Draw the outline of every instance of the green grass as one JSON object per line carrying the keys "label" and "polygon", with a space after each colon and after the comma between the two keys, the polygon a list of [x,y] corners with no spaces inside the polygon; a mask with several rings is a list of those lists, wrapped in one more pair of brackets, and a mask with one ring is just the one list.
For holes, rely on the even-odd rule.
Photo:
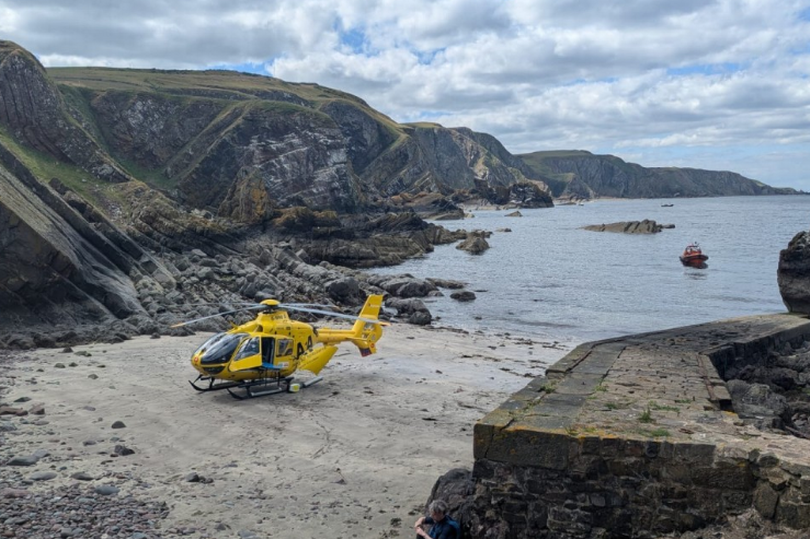
{"label": "green grass", "polygon": [[662,411],[672,411],[678,413],[680,412],[680,408],[672,406],[664,405],[660,405],[653,401],[649,401],[649,407],[651,410]]}
{"label": "green grass", "polygon": [[177,185],[177,181],[166,176],[163,169],[156,170],[143,167],[132,161],[115,155],[116,162],[126,169],[129,174],[138,179],[151,186],[159,189],[168,190],[174,189]]}
{"label": "green grass", "polygon": [[651,412],[649,408],[648,408],[637,417],[638,421],[644,423],[653,423],[654,421]]}
{"label": "green grass", "polygon": [[99,203],[98,188],[109,185],[109,183],[98,179],[89,173],[74,165],[59,161],[50,155],[20,144],[8,133],[0,127],[0,142],[14,154],[32,173],[40,182],[46,184],[53,178],[57,178],[68,187],[95,205]]}
{"label": "green grass", "polygon": [[668,437],[671,435],[669,431],[663,428],[659,428],[651,430],[641,430],[637,432],[642,435],[646,437],[651,437],[655,438],[662,437]]}

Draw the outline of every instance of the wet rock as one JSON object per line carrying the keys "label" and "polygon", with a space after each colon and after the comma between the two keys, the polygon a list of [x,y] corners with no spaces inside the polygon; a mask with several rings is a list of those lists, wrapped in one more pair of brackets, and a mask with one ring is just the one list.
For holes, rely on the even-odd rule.
{"label": "wet rock", "polygon": [[421,300],[414,298],[403,299],[395,298],[389,298],[386,302],[387,307],[395,309],[398,317],[403,318],[409,323],[417,325],[426,325],[431,323],[432,317],[429,311],[425,305]]}
{"label": "wet rock", "polygon": [[461,289],[465,287],[465,283],[461,281],[449,280],[447,279],[430,278],[425,279],[432,284],[437,287],[449,289]]}
{"label": "wet rock", "polygon": [[456,249],[463,250],[473,254],[480,254],[487,250],[490,247],[487,241],[483,237],[476,235],[470,235],[463,241],[456,246]]}
{"label": "wet rock", "polygon": [[597,225],[588,225],[581,228],[591,231],[636,234],[652,234],[659,233],[664,228],[674,228],[674,225],[660,225],[654,220],[645,219],[641,221],[628,221]]}
{"label": "wet rock", "polygon": [[467,302],[475,300],[477,296],[473,292],[469,291],[460,291],[454,292],[450,295],[451,298],[460,302]]}
{"label": "wet rock", "polygon": [[432,320],[432,316],[429,312],[425,311],[420,311],[414,313],[408,317],[407,321],[411,324],[418,325],[429,325]]}

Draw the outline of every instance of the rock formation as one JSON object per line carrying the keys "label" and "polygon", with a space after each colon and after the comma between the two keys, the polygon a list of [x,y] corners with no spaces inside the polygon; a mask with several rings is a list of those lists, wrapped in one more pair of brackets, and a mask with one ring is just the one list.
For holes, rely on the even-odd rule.
{"label": "rock formation", "polygon": [[789,312],[805,314],[810,314],[810,232],[802,231],[792,238],[787,247],[780,252],[777,274],[777,281],[782,299]]}
{"label": "rock formation", "polygon": [[628,221],[597,225],[588,225],[581,228],[591,231],[604,232],[624,233],[631,234],[652,234],[660,232],[666,228],[674,228],[674,225],[662,225],[653,220],[646,220],[639,221]]}

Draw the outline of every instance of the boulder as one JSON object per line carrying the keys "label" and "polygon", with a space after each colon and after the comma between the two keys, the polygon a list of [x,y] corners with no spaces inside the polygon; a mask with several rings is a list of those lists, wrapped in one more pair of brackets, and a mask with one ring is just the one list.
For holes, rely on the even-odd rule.
{"label": "boulder", "polygon": [[466,291],[459,291],[451,293],[450,297],[455,300],[462,302],[467,302],[475,300],[477,296],[473,292],[464,290]]}
{"label": "boulder", "polygon": [[456,246],[457,249],[464,250],[472,254],[480,254],[487,250],[490,247],[487,241],[482,236],[470,235],[463,241]]}
{"label": "boulder", "polygon": [[660,232],[665,228],[674,228],[674,225],[667,225],[659,224],[654,220],[645,219],[641,221],[628,221],[597,225],[588,225],[581,228],[592,231],[621,233],[636,234],[652,234]]}
{"label": "boulder", "polygon": [[388,298],[385,302],[386,307],[397,310],[397,316],[404,319],[409,323],[417,325],[426,325],[430,324],[432,320],[432,316],[426,306],[420,299],[414,298],[408,298],[404,299],[396,298]]}
{"label": "boulder", "polygon": [[802,231],[795,235],[786,248],[780,252],[777,274],[777,281],[782,299],[789,312],[805,314],[810,314],[810,231]]}
{"label": "boulder", "polygon": [[754,424],[761,429],[783,429],[786,423],[790,421],[791,411],[786,398],[774,392],[766,384],[754,383],[750,384],[742,380],[730,380],[726,385],[732,400],[734,410],[741,419]]}

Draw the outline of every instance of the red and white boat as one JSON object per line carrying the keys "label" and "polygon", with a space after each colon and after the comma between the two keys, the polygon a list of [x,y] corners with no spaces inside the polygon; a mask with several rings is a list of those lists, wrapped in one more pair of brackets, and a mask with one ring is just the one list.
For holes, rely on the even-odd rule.
{"label": "red and white boat", "polygon": [[708,256],[703,253],[696,241],[686,247],[683,253],[680,257],[680,260],[684,266],[699,267],[704,267],[707,259],[708,261]]}

